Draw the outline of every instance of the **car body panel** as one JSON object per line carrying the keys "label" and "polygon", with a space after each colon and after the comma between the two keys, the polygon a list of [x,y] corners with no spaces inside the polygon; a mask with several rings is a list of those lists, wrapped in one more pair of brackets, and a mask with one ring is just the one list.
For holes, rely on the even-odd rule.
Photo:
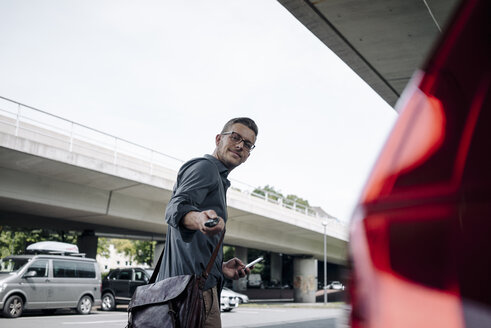
{"label": "car body panel", "polygon": [[226,311],[226,312],[230,311],[235,308],[238,307],[240,302],[238,297],[235,294],[235,293],[225,289],[224,288],[221,292],[221,300],[220,307],[222,311]]}
{"label": "car body panel", "polygon": [[232,295],[236,296],[239,300],[240,303],[247,303],[249,302],[249,298],[247,295],[240,293],[234,291],[226,287],[223,287],[222,292],[225,290],[226,291]]}
{"label": "car body panel", "polygon": [[329,289],[340,290],[344,290],[345,288],[345,287],[341,282],[337,281],[333,281],[326,287]]}
{"label": "car body panel", "polygon": [[138,267],[132,268],[119,268],[111,270],[106,278],[102,281],[102,296],[106,293],[111,293],[113,296],[117,304],[128,304],[137,287],[148,284],[150,277],[149,273],[145,269]]}
{"label": "car body panel", "polygon": [[[79,300],[85,295],[90,295],[93,305],[99,305],[101,302],[101,278],[99,268],[96,261],[93,259],[56,255],[14,255],[1,260],[3,261],[13,259],[27,259],[27,263],[13,272],[0,274],[0,309],[4,307],[7,299],[13,295],[18,295],[24,300],[24,309],[44,309],[73,308],[77,307]],[[74,277],[67,277],[54,269],[53,264],[61,261],[68,264],[74,269],[73,273]],[[86,275],[88,269],[90,271],[88,276]],[[29,275],[35,271],[35,275]]]}
{"label": "car body panel", "polygon": [[490,89],[491,77],[490,25],[489,21],[490,1],[480,0],[463,1],[450,25],[443,34],[433,53],[421,71],[416,72],[397,106],[400,115],[369,177],[353,216],[350,227],[350,255],[353,266],[350,285],[352,309],[352,328],[441,327],[454,328],[491,326],[491,285],[488,280],[491,275],[491,262],[488,254],[482,251],[491,249],[491,158],[488,153],[491,148],[491,122]]}

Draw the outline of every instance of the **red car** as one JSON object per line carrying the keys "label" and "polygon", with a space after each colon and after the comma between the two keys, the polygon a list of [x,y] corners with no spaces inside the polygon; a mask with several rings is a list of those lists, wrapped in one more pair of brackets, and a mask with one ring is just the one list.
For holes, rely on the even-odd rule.
{"label": "red car", "polygon": [[353,328],[436,328],[491,327],[491,117],[490,94],[491,72],[491,0],[467,0],[462,3],[433,53],[422,70],[416,73],[398,104],[400,116],[370,175],[352,219],[350,229],[351,283],[349,287],[352,306],[351,322]]}

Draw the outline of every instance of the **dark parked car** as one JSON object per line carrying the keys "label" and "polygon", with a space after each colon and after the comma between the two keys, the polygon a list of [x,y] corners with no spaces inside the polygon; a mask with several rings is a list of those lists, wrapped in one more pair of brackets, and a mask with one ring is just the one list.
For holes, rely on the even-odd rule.
{"label": "dark parked car", "polygon": [[128,304],[137,287],[143,285],[148,284],[151,276],[152,269],[136,268],[123,268],[111,270],[106,278],[102,282],[102,300],[101,309],[107,311],[115,309],[117,304]]}
{"label": "dark parked car", "polygon": [[462,3],[433,53],[421,71],[417,72],[398,105],[400,116],[368,180],[352,218],[350,230],[350,252],[353,268],[350,284],[353,328],[432,328],[439,327],[452,328],[491,327],[491,136],[491,0],[467,0]]}

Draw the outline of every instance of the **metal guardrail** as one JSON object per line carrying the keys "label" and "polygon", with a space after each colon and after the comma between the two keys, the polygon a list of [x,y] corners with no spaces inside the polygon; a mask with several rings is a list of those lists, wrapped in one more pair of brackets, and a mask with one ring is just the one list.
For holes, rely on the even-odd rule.
{"label": "metal guardrail", "polygon": [[[30,138],[35,135],[50,139],[58,147],[73,152],[88,150],[93,153],[97,153],[106,160],[119,165],[132,164],[132,168],[137,167],[139,171],[153,175],[158,174],[155,170],[157,166],[172,170],[177,171],[184,161],[180,159],[135,143],[66,119],[4,97],[0,96],[0,131],[8,130],[12,135]],[[309,207],[281,196],[276,193],[263,191],[259,193],[254,191],[256,188],[245,183],[231,179],[233,189],[273,204],[313,217],[326,218],[320,217],[316,211]],[[328,225],[346,228],[343,224],[333,219],[328,219]]]}

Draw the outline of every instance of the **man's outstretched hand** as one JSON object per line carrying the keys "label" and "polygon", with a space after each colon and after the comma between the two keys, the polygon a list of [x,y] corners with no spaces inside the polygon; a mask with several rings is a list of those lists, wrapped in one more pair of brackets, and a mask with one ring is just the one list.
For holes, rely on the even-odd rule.
{"label": "man's outstretched hand", "polygon": [[[224,230],[225,224],[223,218],[219,217],[214,210],[206,210],[201,212],[192,211],[187,213],[184,217],[182,223],[187,229],[194,230],[200,230],[204,234],[208,236],[212,236],[217,234]],[[218,222],[215,226],[211,227],[205,226],[206,221],[210,219],[214,219],[218,217]]]}

